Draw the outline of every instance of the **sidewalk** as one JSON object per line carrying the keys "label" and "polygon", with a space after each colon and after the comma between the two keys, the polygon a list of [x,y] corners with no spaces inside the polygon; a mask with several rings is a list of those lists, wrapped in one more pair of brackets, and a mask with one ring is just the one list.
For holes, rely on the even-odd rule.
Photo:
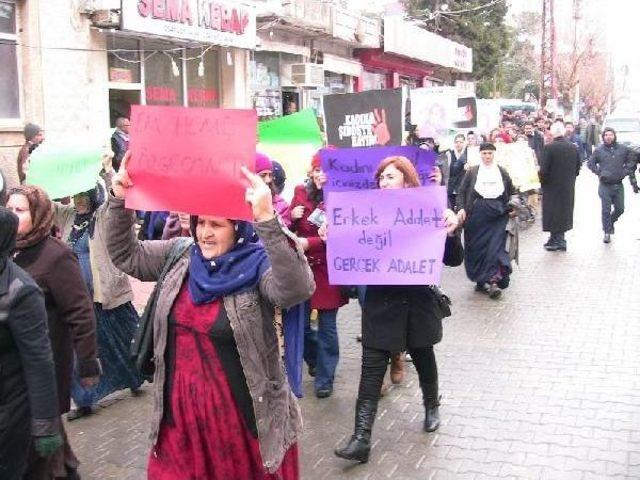
{"label": "sidewalk", "polygon": [[[374,444],[369,464],[353,466],[333,455],[332,450],[352,433],[355,400],[360,372],[360,344],[354,340],[361,326],[357,302],[340,311],[341,357],[333,397],[321,401],[313,396],[310,378],[305,376],[306,397],[300,402],[306,427],[301,444],[303,479],[473,479],[504,478],[580,480],[640,478],[640,301],[640,248],[638,220],[640,198],[627,191],[627,210],[610,245],[603,245],[599,223],[599,204],[594,177],[584,170],[580,178],[576,204],[576,229],[568,235],[568,253],[546,253],[539,221],[521,236],[521,266],[515,266],[511,287],[497,303],[474,291],[462,268],[446,270],[442,285],[454,302],[452,317],[445,320],[444,340],[436,347],[442,397],[442,428],[433,434],[422,433],[423,410],[416,372],[410,364],[406,384],[395,388],[381,401],[373,436]],[[123,391],[118,400],[94,416],[68,424],[70,440],[83,464],[81,470],[85,479],[144,479],[147,452],[146,424],[150,408],[149,386],[145,397],[133,398]]]}

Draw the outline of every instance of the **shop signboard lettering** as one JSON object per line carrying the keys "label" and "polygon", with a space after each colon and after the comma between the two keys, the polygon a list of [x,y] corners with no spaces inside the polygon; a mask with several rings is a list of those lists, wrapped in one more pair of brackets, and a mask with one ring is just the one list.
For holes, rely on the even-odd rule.
{"label": "shop signboard lettering", "polygon": [[416,168],[423,186],[428,184],[430,175],[433,171],[436,159],[435,152],[427,150],[414,146],[393,146],[389,147],[371,147],[328,149],[323,149],[320,153],[323,170],[326,174],[328,180],[324,187],[325,192],[342,191],[347,191],[378,188],[375,176],[378,165],[386,158],[394,156],[401,156],[410,160]]}
{"label": "shop signboard lettering", "polygon": [[132,155],[128,170],[134,184],[127,192],[126,201],[127,208],[157,211],[178,211],[193,214],[221,216],[233,219],[252,220],[251,209],[245,201],[246,181],[241,173],[240,165],[254,171],[257,121],[255,110],[240,110],[133,105],[131,117],[131,137],[130,148]]}
{"label": "shop signboard lettering", "polygon": [[122,29],[137,32],[219,45],[251,49],[256,47],[256,15],[254,7],[243,3],[227,0],[131,0],[122,2]]}
{"label": "shop signboard lettering", "polygon": [[111,82],[124,83],[133,83],[133,75],[131,70],[126,68],[122,68],[110,67],[109,70],[109,79]]}
{"label": "shop signboard lettering", "polygon": [[335,285],[439,285],[446,235],[443,213],[447,205],[446,188],[441,185],[415,188],[338,192],[328,193],[326,218],[328,224],[327,259],[330,284]]}
{"label": "shop signboard lettering", "polygon": [[386,90],[361,92],[360,93],[327,95],[323,98],[324,114],[328,144],[339,147],[361,147],[391,145],[401,145],[403,133],[404,104],[402,89],[390,89]]}

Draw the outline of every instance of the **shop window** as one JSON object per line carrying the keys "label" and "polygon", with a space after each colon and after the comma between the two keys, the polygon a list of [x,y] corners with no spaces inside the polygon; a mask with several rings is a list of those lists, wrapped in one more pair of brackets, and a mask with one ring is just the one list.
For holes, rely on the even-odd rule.
{"label": "shop window", "polygon": [[[144,48],[147,52],[145,63],[145,96],[147,105],[160,105],[183,106],[183,71],[182,58],[183,50],[169,44],[155,44],[144,42]],[[150,55],[151,51],[157,51],[152,55]]]}
{"label": "shop window", "polygon": [[187,49],[185,52],[187,76],[187,104],[191,107],[217,107],[220,103],[219,76],[219,54],[217,50],[211,48],[204,53],[202,65],[198,57],[202,55],[203,50],[199,49]]}
{"label": "shop window", "polygon": [[268,52],[255,52],[250,66],[251,70],[251,87],[253,94],[253,104],[260,119],[270,118],[282,115],[282,96],[280,86],[280,61],[278,53]]}
{"label": "shop window", "polygon": [[6,0],[0,0],[0,111],[0,119],[16,119],[20,118],[20,101],[17,47],[16,24],[16,6],[14,1]]}
{"label": "shop window", "polygon": [[140,43],[138,40],[111,36],[108,41],[108,46],[109,52],[108,56],[109,82],[127,84],[136,84],[140,83]]}

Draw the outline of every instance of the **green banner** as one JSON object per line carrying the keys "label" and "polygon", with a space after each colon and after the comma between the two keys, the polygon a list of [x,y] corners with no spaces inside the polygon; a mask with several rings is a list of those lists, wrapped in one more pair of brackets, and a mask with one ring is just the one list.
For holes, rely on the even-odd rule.
{"label": "green banner", "polygon": [[322,144],[322,136],[315,113],[313,109],[306,109],[299,112],[292,114],[273,120],[258,123],[258,135],[260,143],[299,144],[313,144],[318,146]]}
{"label": "green banner", "polygon": [[44,143],[31,154],[25,183],[39,186],[45,190],[52,199],[62,198],[95,188],[102,165],[101,162],[103,149],[94,147],[60,147],[48,145]]}

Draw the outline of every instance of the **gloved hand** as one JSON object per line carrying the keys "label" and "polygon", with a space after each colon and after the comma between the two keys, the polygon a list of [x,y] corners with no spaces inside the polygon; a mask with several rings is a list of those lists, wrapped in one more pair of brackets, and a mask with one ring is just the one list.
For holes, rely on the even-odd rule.
{"label": "gloved hand", "polygon": [[640,186],[639,188],[637,184],[632,184],[632,188],[634,193],[640,193]]}
{"label": "gloved hand", "polygon": [[63,440],[61,434],[54,434],[56,435],[44,436],[35,438],[35,448],[38,454],[42,457],[49,457],[59,449],[63,444]]}

